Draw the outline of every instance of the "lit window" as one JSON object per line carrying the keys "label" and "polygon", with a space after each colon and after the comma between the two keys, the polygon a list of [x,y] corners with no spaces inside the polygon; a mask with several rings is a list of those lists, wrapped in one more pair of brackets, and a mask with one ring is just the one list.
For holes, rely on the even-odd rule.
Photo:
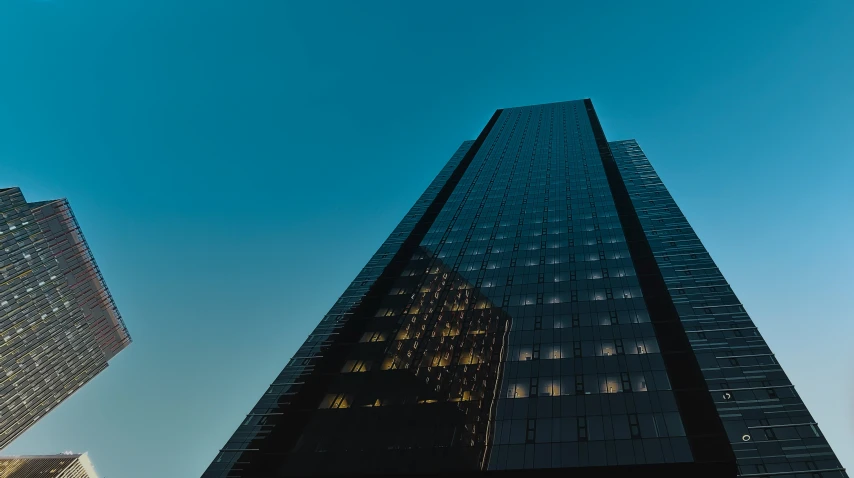
{"label": "lit window", "polygon": [[611,342],[603,342],[601,346],[601,355],[604,356],[610,356],[615,354],[615,348],[613,343]]}
{"label": "lit window", "polygon": [[360,342],[381,342],[386,340],[387,335],[383,332],[367,332],[361,337]]}
{"label": "lit window", "polygon": [[540,395],[547,396],[559,396],[561,393],[560,381],[552,379],[546,379],[542,381]]}
{"label": "lit window", "polygon": [[323,400],[318,408],[324,409],[328,409],[349,408],[350,404],[352,400],[350,396],[343,394],[327,394]]}
{"label": "lit window", "polygon": [[381,365],[381,370],[387,370],[404,369],[409,368],[409,363],[404,363],[401,359],[394,357],[387,357]]}
{"label": "lit window", "polygon": [[342,373],[353,373],[366,372],[370,370],[370,362],[363,361],[359,360],[348,360],[342,369]]}
{"label": "lit window", "polygon": [[481,362],[480,357],[471,351],[467,351],[460,356],[459,363],[464,365],[471,364],[477,364]]}
{"label": "lit window", "polygon": [[560,359],[562,354],[561,351],[561,347],[558,343],[553,345],[545,345],[544,357],[547,359]]}
{"label": "lit window", "polygon": [[450,324],[446,323],[447,328],[443,330],[442,335],[447,337],[451,337],[459,335],[460,331],[459,328],[455,327],[451,328]]}
{"label": "lit window", "polygon": [[[379,407],[384,405],[384,401],[378,398],[377,399],[362,406],[367,407]],[[347,408],[345,407],[338,407],[341,408]]]}
{"label": "lit window", "polygon": [[508,391],[507,398],[524,398],[528,397],[529,391],[529,383],[516,383],[514,384],[510,384]]}
{"label": "lit window", "polygon": [[619,377],[607,376],[609,377],[600,377],[600,393],[617,393],[622,391],[621,380],[620,382]]}

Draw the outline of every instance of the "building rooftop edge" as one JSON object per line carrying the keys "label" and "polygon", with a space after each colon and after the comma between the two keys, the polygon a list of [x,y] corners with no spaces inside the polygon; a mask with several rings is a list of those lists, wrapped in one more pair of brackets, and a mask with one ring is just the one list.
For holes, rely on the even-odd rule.
{"label": "building rooftop edge", "polygon": [[105,293],[109,300],[116,317],[117,324],[117,329],[121,335],[123,335],[126,342],[116,353],[128,347],[133,341],[124,320],[115,303],[113,296],[102,275],[89,245],[77,220],[70,202],[67,198],[61,198],[32,202],[27,201],[20,187],[16,186],[0,188],[0,191],[6,191],[13,190],[19,192],[27,205],[33,208],[39,208],[51,204],[59,204],[65,206],[87,253],[96,272],[100,283]]}
{"label": "building rooftop edge", "polygon": [[588,97],[582,98],[571,100],[557,101],[553,102],[541,103],[530,105],[526,105],[509,107],[497,108],[502,110],[511,109],[524,108],[528,107],[543,106],[552,105],[566,103],[582,102],[589,100],[592,104],[592,100]]}
{"label": "building rooftop edge", "polygon": [[0,460],[7,459],[35,458],[64,458],[68,457],[73,458],[77,458],[82,456],[87,453],[81,453],[65,454],[59,453],[61,454],[43,455],[0,455]]}

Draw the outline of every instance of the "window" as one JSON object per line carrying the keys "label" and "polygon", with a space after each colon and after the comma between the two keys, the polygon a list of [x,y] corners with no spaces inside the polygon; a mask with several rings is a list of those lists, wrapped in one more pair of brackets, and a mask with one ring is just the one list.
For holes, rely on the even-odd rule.
{"label": "window", "polygon": [[577,423],[577,431],[578,435],[577,436],[579,441],[587,441],[588,437],[587,432],[587,423],[585,417],[579,417]]}
{"label": "window", "polygon": [[624,372],[620,374],[621,380],[622,390],[626,392],[628,392],[632,391],[631,382],[628,373]]}
{"label": "window", "polygon": [[[385,403],[382,399],[378,398],[372,402],[368,403],[365,407],[379,407],[384,405]],[[435,400],[432,401],[428,400],[423,400],[418,402],[419,403],[428,403],[435,402]]]}
{"label": "window", "polygon": [[615,351],[615,348],[613,343],[609,341],[605,341],[601,343],[601,357],[602,356],[609,356],[614,355]]}
{"label": "window", "polygon": [[515,383],[517,384],[511,384],[508,389],[507,398],[524,398],[528,396],[528,384]]}
{"label": "window", "polygon": [[621,392],[620,384],[615,377],[611,376],[606,377],[602,376],[599,376],[600,380],[600,393],[617,393]]}
{"label": "window", "polygon": [[770,382],[768,381],[762,381],[762,386],[766,387],[766,391],[769,398],[773,399],[777,399],[778,397],[776,390],[772,387]]}
{"label": "window", "polygon": [[769,426],[769,421],[766,419],[759,419],[759,425],[761,426],[765,436],[767,440],[776,440],[777,438],[774,429]]}
{"label": "window", "polygon": [[536,431],[536,419],[527,419],[526,436],[526,443],[532,443],[535,441]]}
{"label": "window", "polygon": [[343,394],[327,394],[321,403],[318,408],[323,409],[328,409],[349,408],[352,399],[350,396]]}
{"label": "window", "polygon": [[631,376],[633,384],[632,388],[634,391],[638,391],[643,392],[648,391],[647,384],[644,375],[640,373],[632,372]]}
{"label": "window", "polygon": [[641,438],[639,423],[638,422],[638,418],[636,414],[630,414],[628,416],[631,438]]}
{"label": "window", "polygon": [[343,373],[353,373],[366,372],[370,370],[370,362],[359,360],[348,360],[345,364],[341,371]]}
{"label": "window", "polygon": [[384,332],[367,332],[360,338],[360,342],[381,342],[386,340],[387,334]]}
{"label": "window", "polygon": [[560,381],[556,379],[555,380],[547,379],[543,384],[543,390],[539,393],[543,396],[560,396]]}

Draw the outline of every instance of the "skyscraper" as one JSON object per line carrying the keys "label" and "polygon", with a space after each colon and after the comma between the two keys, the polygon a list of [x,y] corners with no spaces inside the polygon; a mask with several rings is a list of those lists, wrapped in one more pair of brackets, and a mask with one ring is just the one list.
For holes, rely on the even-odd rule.
{"label": "skyscraper", "polygon": [[38,456],[18,456],[0,457],[0,477],[7,478],[99,478],[87,454],[69,454]]}
{"label": "skyscraper", "polygon": [[316,328],[218,454],[203,477],[232,478],[322,475],[421,475],[464,476],[472,474],[582,476],[846,477],[844,470],[753,323],[634,140],[608,143],[590,100],[497,110],[476,140],[465,142]]}
{"label": "skyscraper", "polygon": [[63,199],[27,204],[19,188],[0,189],[0,266],[3,272],[0,287],[0,405],[0,448],[4,447],[106,367],[109,360],[130,343],[130,337],[67,201]]}

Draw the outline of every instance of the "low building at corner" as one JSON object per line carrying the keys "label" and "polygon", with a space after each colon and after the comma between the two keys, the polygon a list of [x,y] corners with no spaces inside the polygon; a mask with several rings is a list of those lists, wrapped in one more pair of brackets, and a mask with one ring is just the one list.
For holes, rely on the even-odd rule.
{"label": "low building at corner", "polygon": [[67,454],[36,456],[18,456],[0,457],[0,478],[29,478],[33,477],[68,478],[99,478],[92,463],[87,454]]}

